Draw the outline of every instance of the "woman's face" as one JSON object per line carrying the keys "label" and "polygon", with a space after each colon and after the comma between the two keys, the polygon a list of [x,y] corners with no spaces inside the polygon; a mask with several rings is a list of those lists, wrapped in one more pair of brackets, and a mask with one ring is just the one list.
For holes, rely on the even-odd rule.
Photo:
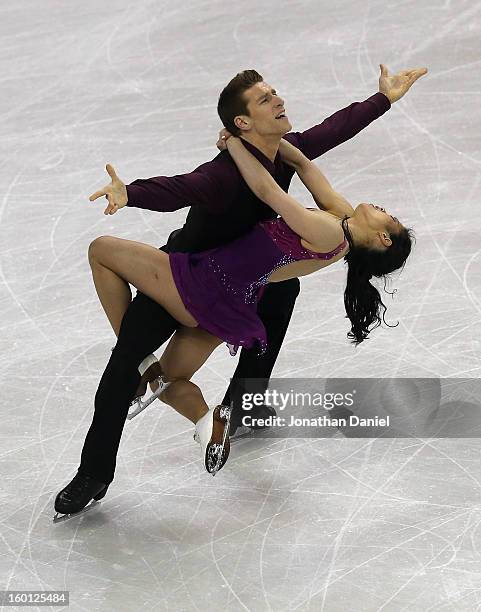
{"label": "woman's face", "polygon": [[358,223],[364,225],[368,228],[379,230],[398,231],[402,228],[402,225],[397,218],[385,211],[383,207],[369,203],[360,203],[356,208],[353,217],[355,217]]}
{"label": "woman's face", "polygon": [[360,203],[356,208],[352,216],[356,221],[357,226],[365,231],[367,235],[373,237],[378,236],[381,242],[380,246],[389,246],[390,242],[389,235],[392,233],[397,234],[403,227],[397,218],[389,214],[383,207],[369,203]]}

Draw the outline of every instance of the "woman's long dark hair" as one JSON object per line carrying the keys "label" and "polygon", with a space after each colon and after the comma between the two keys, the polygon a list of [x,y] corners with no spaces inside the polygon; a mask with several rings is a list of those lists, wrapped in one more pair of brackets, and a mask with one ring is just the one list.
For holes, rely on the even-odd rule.
{"label": "woman's long dark hair", "polygon": [[383,322],[390,327],[384,319],[386,308],[377,289],[371,284],[370,280],[373,276],[386,279],[386,275],[404,267],[405,262],[411,251],[412,241],[414,234],[411,228],[402,228],[398,234],[390,233],[392,244],[384,250],[376,250],[354,245],[346,220],[350,217],[345,216],[342,221],[342,227],[350,248],[344,259],[348,266],[347,282],[344,294],[344,302],[347,315],[351,323],[351,329],[347,335],[356,346],[365,340],[370,332],[381,324],[381,308]]}

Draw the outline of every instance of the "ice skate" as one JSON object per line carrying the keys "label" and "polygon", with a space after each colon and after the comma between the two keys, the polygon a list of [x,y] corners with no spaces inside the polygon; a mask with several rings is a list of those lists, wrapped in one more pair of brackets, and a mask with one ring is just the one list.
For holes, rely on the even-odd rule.
{"label": "ice skate", "polygon": [[201,444],[202,457],[206,471],[214,476],[223,466],[227,460],[230,450],[230,444],[228,435],[230,422],[231,410],[229,406],[218,405],[214,408],[209,410],[196,424],[195,428],[194,439]]}
{"label": "ice skate", "polygon": [[[258,406],[254,406],[251,410],[247,411],[238,409],[232,413],[229,432],[229,437],[231,441],[236,441],[244,438],[250,436],[252,437],[255,432],[267,429],[271,426],[264,424],[268,419],[276,417],[276,410],[271,406],[262,405]],[[249,425],[244,424],[243,417],[249,416]]]}
{"label": "ice skate", "polygon": [[100,502],[96,500],[92,500],[86,507],[81,510],[77,512],[73,513],[62,514],[57,512],[53,518],[53,523],[59,523],[70,519],[78,516],[84,514],[92,509],[96,506],[100,504]]}
{"label": "ice skate", "polygon": [[[142,375],[140,382],[133,400],[130,405],[127,419],[131,420],[146,408],[161,395],[162,392],[167,388],[170,383],[166,382],[163,376],[162,369],[157,359],[154,355],[149,355],[138,368]],[[142,398],[146,394],[148,382],[154,389],[152,395],[148,397],[144,402]],[[144,372],[141,371],[142,366],[146,368]]]}
{"label": "ice skate", "polygon": [[55,500],[55,506],[56,513],[53,519],[54,523],[63,521],[88,511],[97,504],[105,496],[109,485],[96,480],[89,476],[78,473],[67,486],[59,492]]}
{"label": "ice skate", "polygon": [[252,435],[253,433],[253,429],[243,425],[234,425],[236,426],[231,426],[229,436],[230,441],[236,441]]}

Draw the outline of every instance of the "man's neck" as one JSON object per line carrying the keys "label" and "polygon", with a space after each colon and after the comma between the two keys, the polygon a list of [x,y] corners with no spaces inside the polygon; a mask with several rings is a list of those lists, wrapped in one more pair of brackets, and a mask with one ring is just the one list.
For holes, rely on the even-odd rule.
{"label": "man's neck", "polygon": [[281,138],[280,136],[265,137],[261,137],[255,133],[251,135],[242,135],[241,138],[249,143],[255,147],[265,155],[270,161],[274,162],[276,156],[278,151]]}

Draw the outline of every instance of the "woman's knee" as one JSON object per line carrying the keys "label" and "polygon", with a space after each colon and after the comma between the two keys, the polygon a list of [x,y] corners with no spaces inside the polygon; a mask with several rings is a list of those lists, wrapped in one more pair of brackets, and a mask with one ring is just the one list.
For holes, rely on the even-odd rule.
{"label": "woman's knee", "polygon": [[162,369],[163,375],[166,381],[171,383],[179,381],[190,381],[195,372],[191,371],[190,368],[180,367],[177,365],[172,366],[169,360],[164,359],[164,356],[160,356],[159,363]]}
{"label": "woman's knee", "polygon": [[107,236],[100,236],[94,239],[90,244],[88,250],[88,258],[90,263],[97,261],[101,258],[103,252],[107,249],[112,248],[112,244],[114,237],[105,235]]}

